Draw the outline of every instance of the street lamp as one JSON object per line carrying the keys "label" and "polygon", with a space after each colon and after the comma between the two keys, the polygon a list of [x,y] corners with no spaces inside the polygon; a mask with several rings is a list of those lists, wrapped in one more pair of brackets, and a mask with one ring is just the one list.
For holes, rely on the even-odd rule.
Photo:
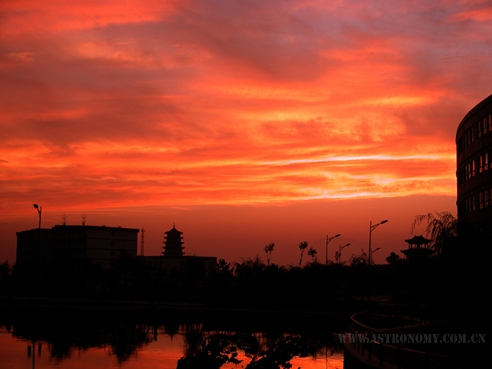
{"label": "street lamp", "polygon": [[339,237],[340,235],[341,234],[337,234],[337,235],[330,237],[329,238],[327,234],[326,240],[325,253],[325,265],[328,265],[328,246],[329,242],[335,238]]}
{"label": "street lamp", "polygon": [[38,206],[38,204],[33,204],[33,207],[37,210],[39,217],[38,229],[42,228],[41,227],[41,221],[42,211],[42,207]]}
{"label": "street lamp", "polygon": [[382,220],[382,221],[374,225],[372,225],[372,221],[370,221],[370,225],[369,240],[369,251],[368,260],[368,264],[371,265],[371,257],[372,253],[371,248],[371,241],[372,231],[380,225],[388,222],[388,220]]}
{"label": "street lamp", "polygon": [[40,243],[41,225],[42,207],[38,206],[38,204],[33,204],[33,207],[37,210],[39,218],[38,227],[37,241],[36,250],[36,259],[35,274],[36,282],[34,283],[39,283],[39,274],[40,266],[39,268],[40,258],[39,254],[40,252]]}
{"label": "street lamp", "polygon": [[374,254],[376,251],[380,250],[380,247],[377,248],[371,251],[373,252],[370,254]]}
{"label": "street lamp", "polygon": [[350,243],[347,243],[347,244],[343,246],[339,245],[338,261],[339,265],[341,262],[341,251],[346,247],[350,246]]}

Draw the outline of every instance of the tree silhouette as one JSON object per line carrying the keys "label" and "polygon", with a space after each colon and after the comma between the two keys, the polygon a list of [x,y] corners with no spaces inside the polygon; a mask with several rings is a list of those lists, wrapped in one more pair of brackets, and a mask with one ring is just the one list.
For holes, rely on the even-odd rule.
{"label": "tree silhouette", "polygon": [[362,248],[362,252],[361,255],[357,255],[353,254],[350,259],[349,263],[352,267],[360,265],[364,265],[368,263],[368,257]]}
{"label": "tree silhouette", "polygon": [[228,278],[233,276],[233,268],[230,263],[228,263],[223,259],[219,259],[216,266],[216,272],[215,270],[216,275],[223,276]]}
{"label": "tree silhouette", "polygon": [[313,262],[314,262],[317,254],[317,250],[312,247],[310,247],[307,254],[310,256],[311,256]]}
{"label": "tree silhouette", "polygon": [[341,256],[341,253],[338,251],[336,251],[335,254],[335,261],[338,263]]}
{"label": "tree silhouette", "polygon": [[269,243],[271,244],[265,245],[264,250],[266,254],[267,258],[267,267],[270,263],[271,257],[271,255],[274,249],[274,243]]}
{"label": "tree silhouette", "polygon": [[299,265],[301,268],[302,264],[303,254],[305,250],[308,246],[308,242],[306,241],[302,241],[304,242],[300,242],[299,247],[299,248],[301,251],[300,257],[300,261]]}
{"label": "tree silhouette", "polygon": [[5,263],[0,264],[0,293],[3,294],[10,294],[10,287],[12,278],[13,270],[13,266],[9,265],[8,261],[3,262]]}
{"label": "tree silhouette", "polygon": [[447,251],[446,248],[450,248],[456,243],[458,223],[456,218],[449,212],[441,212],[429,213],[425,215],[417,215],[415,218],[411,228],[412,232],[413,232],[415,228],[423,222],[427,222],[426,231],[426,236],[432,239],[431,247],[433,248],[437,255]]}
{"label": "tree silhouette", "polygon": [[398,256],[395,252],[391,252],[389,256],[387,257],[386,258],[386,262],[387,260],[388,264],[393,264],[397,262],[401,259],[399,255]]}

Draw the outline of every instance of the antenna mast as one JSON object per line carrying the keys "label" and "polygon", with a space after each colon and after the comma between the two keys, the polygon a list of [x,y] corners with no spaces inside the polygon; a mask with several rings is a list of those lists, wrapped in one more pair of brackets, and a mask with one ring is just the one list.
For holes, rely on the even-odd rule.
{"label": "antenna mast", "polygon": [[142,225],[141,234],[141,251],[140,255],[143,256],[144,256],[144,232],[146,231]]}

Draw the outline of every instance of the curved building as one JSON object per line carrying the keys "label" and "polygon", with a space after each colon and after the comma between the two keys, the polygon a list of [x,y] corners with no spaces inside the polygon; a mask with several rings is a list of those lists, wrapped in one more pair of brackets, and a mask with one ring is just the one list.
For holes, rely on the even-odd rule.
{"label": "curved building", "polygon": [[492,94],[469,111],[458,126],[456,138],[457,152],[457,200],[458,220],[463,224],[467,224],[477,231],[483,232],[490,237],[492,233],[492,109]]}

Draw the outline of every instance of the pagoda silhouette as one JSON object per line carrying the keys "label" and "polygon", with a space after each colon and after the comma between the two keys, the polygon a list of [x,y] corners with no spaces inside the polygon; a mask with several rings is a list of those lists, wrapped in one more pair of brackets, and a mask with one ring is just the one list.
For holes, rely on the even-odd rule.
{"label": "pagoda silhouette", "polygon": [[175,224],[173,224],[173,228],[165,233],[165,238],[162,255],[166,258],[180,258],[184,256],[184,250],[182,233],[175,228]]}

